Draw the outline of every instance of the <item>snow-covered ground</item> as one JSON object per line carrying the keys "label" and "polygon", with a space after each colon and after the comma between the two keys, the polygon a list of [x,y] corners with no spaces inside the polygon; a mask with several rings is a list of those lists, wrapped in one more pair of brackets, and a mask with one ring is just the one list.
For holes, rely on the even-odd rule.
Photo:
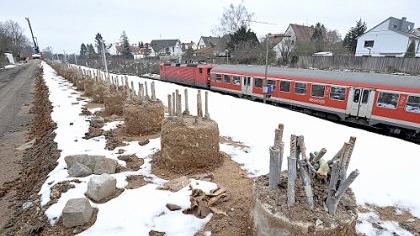
{"label": "snow-covered ground", "polygon": [[[361,173],[352,186],[355,193],[358,204],[370,203],[380,206],[397,206],[408,210],[414,215],[420,218],[420,185],[414,182],[420,178],[420,146],[409,142],[349,127],[270,105],[251,101],[209,91],[209,109],[211,118],[218,122],[221,135],[231,137],[236,141],[240,141],[251,148],[245,150],[222,144],[220,149],[227,153],[253,177],[268,173],[269,157],[268,148],[273,142],[275,128],[280,123],[285,124],[284,139],[286,156],[289,149],[289,138],[291,134],[304,135],[308,151],[317,151],[324,147],[328,150],[326,157],[331,158],[351,136],[356,136],[357,140],[349,170],[359,169]],[[62,157],[71,153],[80,152],[102,154],[115,158],[115,154],[103,150],[105,142],[102,138],[75,143],[68,137],[62,137],[68,141],[62,140],[57,134],[57,141],[65,146],[71,146],[70,152],[63,151]],[[167,105],[167,95],[178,89],[183,93],[183,89],[188,89],[190,109],[191,113],[196,114],[196,89],[160,81],[155,81],[157,97]],[[145,167],[138,171],[149,176],[150,161],[147,156],[159,147],[159,141],[152,140],[150,144],[143,148],[148,149],[136,152],[142,148],[133,143],[121,149],[126,149],[145,159]],[[100,206],[98,219],[94,226],[87,231],[91,233],[101,232],[97,227],[105,227],[108,223],[100,214],[106,214],[105,206],[120,203],[124,195]],[[361,214],[362,223],[358,224],[358,230],[369,235],[373,235],[377,233],[369,222],[371,218]],[[56,133],[79,132],[75,137],[83,136],[87,129],[89,123],[80,121],[80,131],[68,127],[60,132],[60,124]],[[52,93],[53,104],[60,105],[74,102],[75,98],[69,98],[65,95]],[[59,78],[50,79],[50,71],[46,79],[51,90],[63,93],[58,86]],[[150,193],[146,189],[153,188],[147,185],[137,190],[125,190],[126,195],[133,191],[140,197],[140,191],[144,194],[141,198],[148,198]],[[152,80],[128,75],[129,82],[133,81],[137,90],[139,82],[143,83],[147,81],[149,85]],[[60,119],[68,119],[70,112],[78,114],[78,112],[70,109],[61,109],[54,107],[54,113],[60,111],[64,113]],[[381,233],[391,233],[396,227],[398,232],[408,232],[389,222],[382,223],[396,226],[387,228]],[[124,180],[125,174],[120,173],[118,180],[119,187],[125,184]],[[53,171],[52,175],[59,175],[54,179],[64,179],[66,173],[57,174]],[[130,211],[122,216],[127,217],[131,220],[135,217]],[[117,227],[128,227],[127,223],[122,225],[117,218],[118,223],[112,222]],[[196,228],[183,228],[184,236]],[[65,164],[62,159],[57,169],[64,168]],[[128,196],[125,205],[134,204]],[[63,126],[67,125],[71,120],[64,120]],[[159,184],[159,179],[153,176],[153,180]],[[152,220],[156,226],[161,221]],[[76,110],[80,109],[83,104],[79,104]],[[83,117],[73,117],[73,119],[83,119]],[[59,115],[54,114],[53,119],[57,122],[55,117]],[[138,208],[130,207],[131,211]],[[42,190],[47,191],[47,185]],[[77,143],[77,150],[73,150]]]}

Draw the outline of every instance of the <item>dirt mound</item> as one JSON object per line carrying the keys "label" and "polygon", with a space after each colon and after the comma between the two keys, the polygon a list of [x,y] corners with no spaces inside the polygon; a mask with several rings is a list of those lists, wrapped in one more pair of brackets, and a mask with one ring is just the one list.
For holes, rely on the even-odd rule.
{"label": "dirt mound", "polygon": [[93,96],[95,91],[95,87],[96,85],[94,80],[92,79],[88,79],[86,76],[84,79],[84,95],[87,96],[91,97]]}
{"label": "dirt mound", "polygon": [[[261,218],[267,218],[273,228],[283,228],[290,232],[294,232],[297,235],[301,234],[322,235],[355,235],[355,227],[357,215],[357,207],[353,192],[349,189],[344,194],[337,208],[335,215],[329,214],[324,208],[325,199],[318,196],[326,196],[326,192],[328,188],[328,183],[321,179],[315,178],[313,183],[314,203],[314,209],[310,210],[307,206],[305,193],[302,184],[296,184],[296,201],[295,206],[289,208],[287,205],[287,172],[283,172],[280,179],[279,191],[270,191],[268,185],[268,176],[261,176],[257,178],[254,184],[254,196],[256,200],[254,212],[258,212],[259,216],[257,220],[261,220]],[[301,232],[302,228],[309,228],[308,232]],[[299,176],[295,183],[301,183],[302,181]]]}
{"label": "dirt mound", "polygon": [[223,163],[223,157],[219,150],[219,132],[217,123],[214,121],[205,119],[197,123],[193,121],[196,119],[193,117],[184,117],[182,123],[176,119],[172,120],[166,120],[163,122],[161,134],[161,148],[160,155],[155,162],[155,164],[180,174],[187,174],[198,173],[214,169]]}
{"label": "dirt mound", "polygon": [[104,93],[103,100],[105,107],[105,115],[114,115],[112,114],[119,115],[119,116],[123,115],[124,105],[127,96],[123,93],[113,91],[111,92]]}
{"label": "dirt mound", "polygon": [[141,104],[131,102],[126,104],[123,112],[125,123],[126,133],[130,135],[147,135],[156,133],[160,132],[162,126],[162,122],[164,118],[164,107],[161,101],[157,101],[155,102],[144,102]]}

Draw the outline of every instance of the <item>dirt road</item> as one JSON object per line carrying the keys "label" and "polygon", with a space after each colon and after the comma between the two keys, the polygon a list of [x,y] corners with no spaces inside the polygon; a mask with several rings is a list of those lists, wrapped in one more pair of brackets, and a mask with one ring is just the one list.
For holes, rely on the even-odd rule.
{"label": "dirt road", "polygon": [[18,177],[21,170],[20,160],[22,158],[26,140],[25,136],[28,126],[31,122],[31,116],[29,110],[32,99],[33,80],[32,77],[34,70],[39,64],[38,62],[32,62],[15,68],[0,72],[0,210],[0,229],[6,223],[7,217],[11,212],[8,208],[13,201],[13,193],[4,188],[5,183],[12,181]]}

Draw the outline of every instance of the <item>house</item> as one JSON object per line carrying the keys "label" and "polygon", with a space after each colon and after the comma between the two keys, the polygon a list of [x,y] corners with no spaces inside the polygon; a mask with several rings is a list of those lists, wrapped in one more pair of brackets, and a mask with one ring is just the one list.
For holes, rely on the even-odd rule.
{"label": "house", "polygon": [[156,55],[163,56],[179,57],[181,56],[183,52],[182,53],[181,43],[179,39],[160,39],[158,40],[152,40],[150,44],[151,48],[152,48]]}
{"label": "house", "polygon": [[188,43],[182,43],[181,46],[183,52],[184,52],[189,49],[195,50],[197,49],[197,45],[192,41]]}
{"label": "house", "polygon": [[197,44],[197,54],[207,54],[210,56],[226,56],[226,51],[227,45],[230,40],[230,36],[229,35],[225,35],[222,37],[216,37],[208,36],[210,37],[202,36],[201,36]]}
{"label": "house", "polygon": [[293,49],[298,42],[309,42],[315,30],[313,27],[311,27],[303,25],[294,24],[290,24],[283,35],[287,37],[282,37],[280,41],[272,48],[276,52],[277,58],[281,58],[281,53],[284,49],[289,51]]}
{"label": "house", "polygon": [[420,44],[420,31],[414,28],[414,23],[410,22],[404,17],[400,19],[393,17],[388,18],[372,28],[358,38],[355,56],[366,56],[389,57],[403,57],[405,54],[410,43],[413,41],[415,42],[415,48],[416,56],[420,58],[419,42]]}

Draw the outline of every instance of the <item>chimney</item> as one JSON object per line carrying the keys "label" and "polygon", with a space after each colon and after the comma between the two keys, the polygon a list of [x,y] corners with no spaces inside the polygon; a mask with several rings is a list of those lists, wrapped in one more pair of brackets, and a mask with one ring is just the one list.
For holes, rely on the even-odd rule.
{"label": "chimney", "polygon": [[401,31],[406,32],[408,30],[406,26],[406,22],[407,18],[406,17],[402,17],[400,23],[400,29]]}

